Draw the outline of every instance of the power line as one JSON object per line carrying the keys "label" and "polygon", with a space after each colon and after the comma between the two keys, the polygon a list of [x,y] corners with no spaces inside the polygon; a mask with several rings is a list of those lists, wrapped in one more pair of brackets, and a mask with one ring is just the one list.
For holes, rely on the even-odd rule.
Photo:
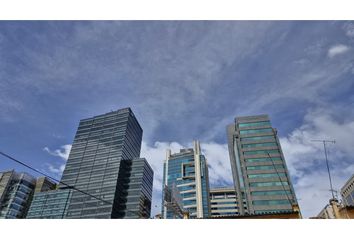
{"label": "power line", "polygon": [[[93,195],[77,188],[68,184],[67,184],[40,171],[32,167],[27,164],[8,155],[1,151],[0,150],[0,154],[9,159],[29,169],[46,177],[67,187],[71,189],[73,189],[79,192],[87,195],[105,203],[110,205],[114,205],[113,203],[96,196]],[[138,213],[129,210],[125,210],[125,212],[134,213],[132,214],[138,215]]]}
{"label": "power line", "polygon": [[75,190],[82,193],[108,204],[114,204],[101,198],[95,196],[89,193],[83,191],[75,187],[65,183],[44,173],[14,158],[0,151],[0,154],[10,159],[11,160],[15,161],[15,162],[20,164],[30,169],[35,172],[40,174],[53,180],[59,183]]}
{"label": "power line", "polygon": [[292,205],[293,204],[288,195],[287,190],[286,190],[280,175],[279,172],[278,172],[273,160],[268,151],[266,150],[267,153],[269,158],[270,158],[271,161],[274,169],[275,169],[276,172],[280,181],[282,187],[286,196],[288,201],[289,201],[290,205]]}

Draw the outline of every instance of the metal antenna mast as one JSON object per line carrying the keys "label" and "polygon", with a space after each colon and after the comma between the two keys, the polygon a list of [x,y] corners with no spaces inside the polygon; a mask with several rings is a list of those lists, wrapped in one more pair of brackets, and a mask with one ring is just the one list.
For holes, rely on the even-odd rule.
{"label": "metal antenna mast", "polygon": [[331,143],[335,144],[335,140],[310,140],[313,142],[322,142],[324,147],[325,157],[327,169],[329,177],[330,186],[330,190],[332,194],[332,198],[335,199],[334,193],[336,191],[333,189],[331,176],[330,171],[328,160],[327,153],[326,143]]}

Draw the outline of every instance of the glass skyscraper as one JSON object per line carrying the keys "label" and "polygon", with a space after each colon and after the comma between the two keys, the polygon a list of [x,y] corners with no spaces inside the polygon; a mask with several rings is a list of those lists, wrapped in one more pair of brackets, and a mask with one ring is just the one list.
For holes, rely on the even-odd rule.
{"label": "glass skyscraper", "polygon": [[247,209],[239,204],[240,215],[249,214],[257,214],[287,211],[292,211],[292,208],[297,202],[285,161],[277,135],[276,129],[272,128],[268,115],[258,115],[260,116],[237,117],[234,124],[228,125],[228,146],[234,183],[237,196],[241,196],[241,192],[244,192],[246,201]]}
{"label": "glass skyscraper", "polygon": [[[190,218],[208,218],[210,214],[209,187],[208,170],[207,161],[204,155],[202,155],[199,142],[195,140],[193,149],[181,149],[179,153],[171,154],[170,150],[167,151],[166,161],[164,162],[163,193],[165,188],[172,189],[176,188],[182,199],[181,203],[182,203],[184,211],[188,211]],[[163,196],[162,203],[162,214],[163,218],[175,218],[176,214],[173,209],[169,208],[165,200],[165,196]]]}
{"label": "glass skyscraper", "polygon": [[[86,119],[81,120],[76,134],[68,160],[61,181],[86,193],[73,189],[68,204],[65,218],[148,218],[150,213],[151,204],[152,182],[152,177],[153,173],[147,161],[139,158],[143,131],[130,108],[126,108],[101,115]],[[67,186],[63,184],[59,184],[59,191]],[[146,184],[142,187],[136,187],[140,184]]]}
{"label": "glass skyscraper", "polygon": [[31,219],[37,218],[50,219],[61,219],[65,217],[67,211],[68,205],[72,191],[71,189],[61,189],[58,191],[53,191],[37,192],[34,196],[29,210],[26,218]]}
{"label": "glass skyscraper", "polygon": [[36,183],[36,179],[30,175],[25,173],[18,173],[13,170],[9,171],[3,172],[0,173],[0,218],[25,218],[27,214],[33,195]]}

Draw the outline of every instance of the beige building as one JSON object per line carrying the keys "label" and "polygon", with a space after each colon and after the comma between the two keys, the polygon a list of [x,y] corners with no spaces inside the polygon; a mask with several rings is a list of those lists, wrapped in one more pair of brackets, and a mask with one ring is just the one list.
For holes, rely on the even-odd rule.
{"label": "beige building", "polygon": [[354,173],[351,177],[344,185],[341,189],[341,195],[343,200],[343,204],[346,206],[354,206]]}
{"label": "beige building", "polygon": [[210,197],[211,213],[211,217],[215,217],[233,215],[239,215],[239,208],[235,190],[232,186],[232,188],[218,188],[210,189]]}

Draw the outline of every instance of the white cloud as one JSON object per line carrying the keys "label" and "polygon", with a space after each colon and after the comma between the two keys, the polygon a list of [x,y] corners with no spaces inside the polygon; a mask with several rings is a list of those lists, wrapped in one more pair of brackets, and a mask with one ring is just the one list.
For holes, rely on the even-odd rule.
{"label": "white cloud", "polygon": [[331,58],[337,55],[339,55],[345,53],[350,50],[350,47],[347,46],[342,44],[339,44],[335,45],[330,48],[329,48],[328,52],[328,56]]}
{"label": "white cloud", "polygon": [[48,170],[52,173],[60,175],[62,174],[65,168],[65,164],[62,164],[58,167],[53,166],[55,165],[50,164],[46,164],[48,168]]}
{"label": "white cloud", "polygon": [[[166,158],[166,150],[171,149],[172,153],[179,152],[180,149],[192,146],[192,143],[184,144],[176,142],[155,142],[151,147],[145,142],[143,140],[142,144],[141,155],[139,156],[146,158],[149,163],[154,171],[154,185],[152,205],[152,216],[153,216],[161,211],[161,193],[162,189],[163,167],[163,162]],[[217,185],[221,183],[228,184],[232,184],[232,177],[230,164],[228,155],[227,144],[220,144],[212,142],[207,143],[201,143],[202,153],[206,156],[209,167],[209,176],[211,185]]]}
{"label": "white cloud", "polygon": [[66,161],[68,159],[69,155],[72,145],[68,144],[60,147],[60,149],[55,149],[57,150],[51,151],[48,147],[44,147],[43,150],[47,152],[51,155],[59,157],[63,160]]}
{"label": "white cloud", "polygon": [[344,24],[343,29],[344,27],[344,30],[347,36],[351,38],[354,37],[354,24],[353,22],[349,22],[349,23]]}
{"label": "white cloud", "polygon": [[333,188],[339,192],[341,188],[346,181],[354,172],[354,164],[351,157],[354,153],[354,119],[347,119],[344,121],[339,121],[334,118],[334,112],[338,113],[338,111],[333,111],[330,109],[319,109],[311,111],[305,116],[303,125],[293,131],[286,137],[280,138],[282,147],[291,176],[295,177],[294,187],[304,217],[316,216],[319,212],[328,202],[331,197],[328,175],[326,168],[324,152],[322,143],[312,142],[313,139],[336,139],[336,144],[328,144],[328,155],[333,185]]}
{"label": "white cloud", "polygon": [[62,174],[65,168],[65,164],[69,156],[72,145],[68,144],[61,146],[60,148],[53,151],[51,151],[48,147],[44,147],[43,150],[53,156],[55,156],[60,158],[64,161],[59,165],[59,167],[54,166],[53,164],[49,163],[46,164],[50,172],[55,174],[60,175]]}

